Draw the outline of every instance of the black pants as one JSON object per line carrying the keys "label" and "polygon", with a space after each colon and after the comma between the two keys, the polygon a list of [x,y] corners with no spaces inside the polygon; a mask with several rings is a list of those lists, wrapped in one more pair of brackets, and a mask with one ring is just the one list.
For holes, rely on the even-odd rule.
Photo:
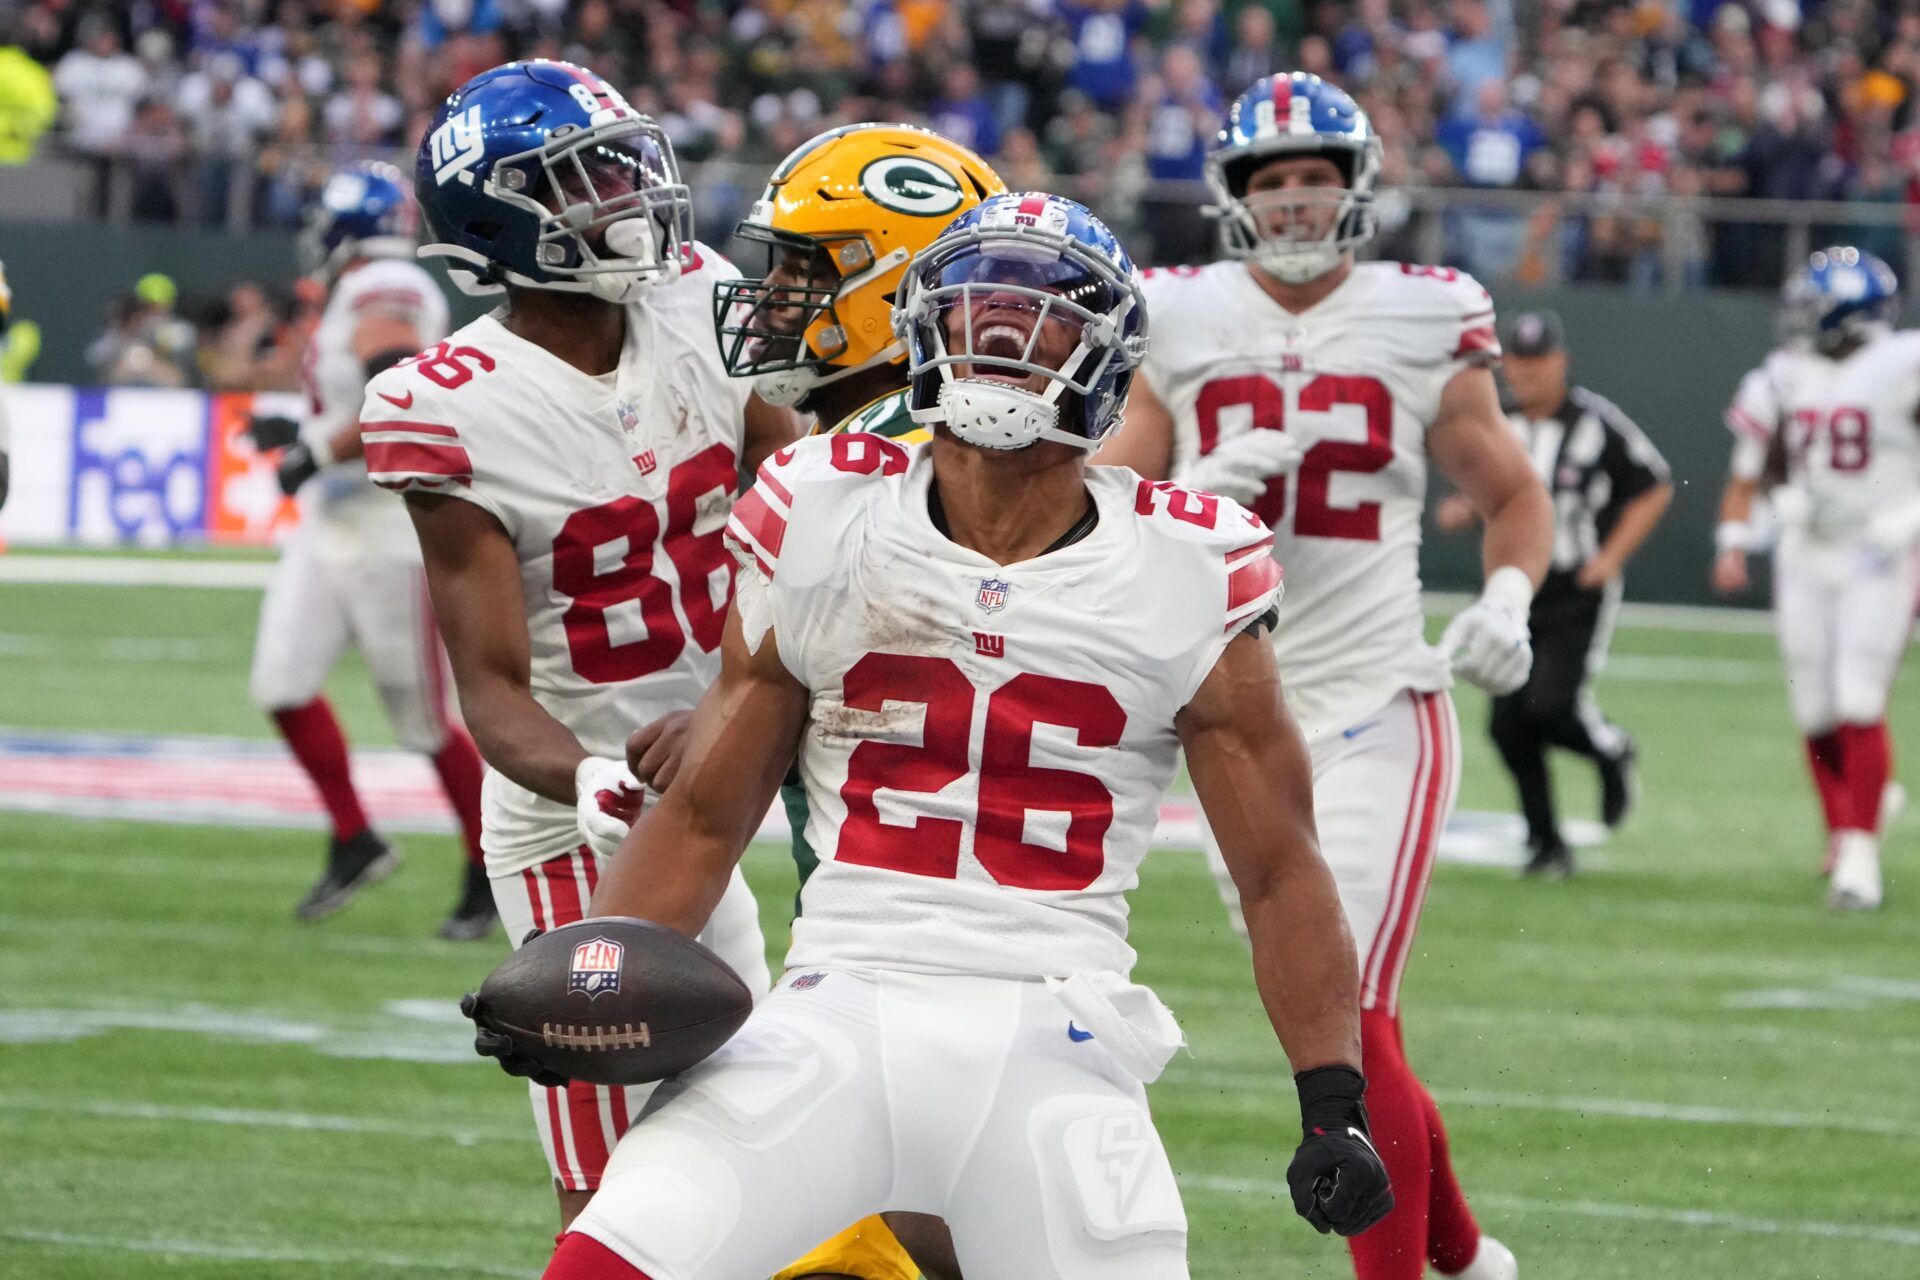
{"label": "black pants", "polygon": [[1548,746],[1560,747],[1597,761],[1616,758],[1627,749],[1630,739],[1601,715],[1587,687],[1592,669],[1604,655],[1619,587],[1593,592],[1573,585],[1570,575],[1552,574],[1533,603],[1529,620],[1534,657],[1528,683],[1514,693],[1491,700],[1490,734],[1516,784],[1531,842],[1540,843],[1560,840],[1546,755]]}

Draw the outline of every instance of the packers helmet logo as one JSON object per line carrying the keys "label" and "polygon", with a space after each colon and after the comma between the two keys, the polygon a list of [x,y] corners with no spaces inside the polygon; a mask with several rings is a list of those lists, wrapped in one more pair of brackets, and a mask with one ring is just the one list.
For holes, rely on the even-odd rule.
{"label": "packers helmet logo", "polygon": [[913,156],[894,155],[877,159],[864,166],[859,177],[859,187],[868,197],[884,208],[911,216],[936,217],[950,214],[963,203],[964,195],[959,182],[937,166]]}

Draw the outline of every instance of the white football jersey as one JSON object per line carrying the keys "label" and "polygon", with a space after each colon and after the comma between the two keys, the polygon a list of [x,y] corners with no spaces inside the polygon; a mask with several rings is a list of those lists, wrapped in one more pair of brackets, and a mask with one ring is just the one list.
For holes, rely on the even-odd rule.
{"label": "white football jersey", "polygon": [[1338,727],[1383,705],[1401,689],[1431,691],[1449,687],[1448,663],[1424,641],[1418,558],[1427,485],[1426,432],[1435,420],[1446,383],[1465,368],[1498,360],[1492,301],[1474,279],[1453,270],[1380,262],[1358,264],[1333,293],[1303,314],[1294,315],[1273,302],[1239,261],[1147,272],[1145,281],[1152,345],[1142,372],[1174,417],[1173,475],[1239,432],[1260,429],[1292,431],[1307,450],[1296,474],[1275,479],[1252,510],[1272,527],[1288,579],[1287,601],[1273,638],[1283,681],[1294,713],[1310,736]]}
{"label": "white football jersey", "polygon": [[1727,425],[1744,441],[1754,442],[1736,455],[1736,472],[1759,471],[1740,462],[1781,435],[1788,480],[1810,500],[1805,534],[1821,541],[1844,541],[1856,535],[1877,512],[1920,499],[1920,330],[1890,332],[1874,338],[1838,361],[1798,345],[1779,348],[1758,368],[1744,376],[1726,413]]}
{"label": "white football jersey", "polygon": [[931,449],[854,432],[807,439],[773,457],[735,510],[727,532],[742,563],[740,609],[752,643],[771,625],[783,663],[810,692],[810,711],[798,757],[811,811],[805,835],[821,862],[806,882],[788,963],[1034,977],[1131,969],[1125,895],[1134,885],[1180,752],[1174,722],[1230,641],[1279,597],[1280,573],[1265,526],[1237,504],[1103,466],[1087,470],[1099,524],[1078,543],[1002,567],[942,535],[928,515]]}
{"label": "white football jersey", "polygon": [[[749,381],[726,376],[712,334],[711,299],[714,282],[737,274],[726,261],[701,245],[693,268],[628,308],[626,343],[614,374],[588,376],[545,349],[516,336],[489,314],[420,356],[381,374],[369,384],[362,420],[369,470],[380,487],[453,496],[480,506],[498,520],[517,550],[531,650],[532,694],[594,754],[624,760],[627,735],[663,714],[691,708],[714,678],[734,569],[722,535],[736,488]],[[549,857],[575,825],[574,808],[542,798],[489,769],[484,788],[484,846],[495,874]]]}
{"label": "white football jersey", "polygon": [[[446,336],[449,322],[448,304],[431,275],[415,262],[394,258],[375,258],[347,272],[336,281],[302,359],[302,385],[309,403],[301,425],[301,436],[311,444],[326,440],[357,419],[367,394],[364,362],[354,351],[355,334],[363,318],[376,313],[410,321],[424,342],[436,342]],[[323,550],[418,557],[403,506],[369,484],[365,462],[355,460],[327,467],[301,491],[302,518],[319,538]]]}

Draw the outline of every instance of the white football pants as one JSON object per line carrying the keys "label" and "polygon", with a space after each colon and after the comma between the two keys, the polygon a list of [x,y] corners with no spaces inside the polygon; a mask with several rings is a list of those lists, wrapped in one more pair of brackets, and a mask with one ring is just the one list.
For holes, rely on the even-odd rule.
{"label": "white football pants", "polygon": [[[1321,853],[1332,871],[1361,963],[1361,1007],[1396,1014],[1399,985],[1408,960],[1440,836],[1458,792],[1459,731],[1452,701],[1448,693],[1403,691],[1382,708],[1309,743],[1313,767],[1315,815]],[[1236,930],[1245,935],[1238,894],[1203,815],[1202,828],[1207,858]]]}
{"label": "white football pants", "polygon": [[450,719],[448,671],[420,562],[404,556],[329,557],[317,548],[318,537],[303,530],[289,540],[272,572],[263,601],[250,676],[250,697],[263,711],[302,707],[319,695],[330,672],[350,642],[362,653],[398,742],[407,749],[433,756],[445,745]]}
{"label": "white football pants", "polygon": [[1775,553],[1774,611],[1793,715],[1800,729],[1809,736],[1821,735],[1841,724],[1873,725],[1884,718],[1892,685],[1912,631],[1916,607],[1920,600],[1920,553],[1888,558],[1859,545],[1822,543],[1796,538],[1783,541]]}
{"label": "white football pants", "polygon": [[772,1274],[804,1250],[867,1215],[888,1209],[936,1214],[947,1220],[967,1280],[1182,1280],[1187,1276],[1185,1216],[1171,1169],[1148,1111],[1144,1089],[1095,1039],[1073,1027],[1067,1008],[1038,981],[861,970],[792,970],[728,1045],[706,1062],[659,1088],[645,1115],[619,1144],[598,1193],[574,1225],[656,1280],[744,1280]]}

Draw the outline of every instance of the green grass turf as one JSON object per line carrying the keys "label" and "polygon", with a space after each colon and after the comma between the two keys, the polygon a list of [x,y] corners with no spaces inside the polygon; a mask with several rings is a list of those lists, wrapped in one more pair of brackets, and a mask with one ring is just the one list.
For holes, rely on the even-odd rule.
{"label": "green grass turf", "polygon": [[[1648,795],[1635,821],[1567,885],[1532,885],[1495,870],[1443,865],[1436,877],[1404,996],[1409,1053],[1447,1112],[1458,1169],[1488,1228],[1516,1248],[1527,1280],[1640,1280],[1644,1277],[1894,1277],[1920,1274],[1920,970],[1920,885],[1911,819],[1891,833],[1887,910],[1837,919],[1819,908],[1816,819],[1766,637],[1624,632],[1602,702],[1642,740]],[[316,834],[0,817],[0,1276],[57,1280],[120,1274],[194,1279],[536,1274],[554,1222],[522,1092],[482,1062],[466,1061],[451,1005],[502,949],[431,941],[458,869],[452,840],[414,836],[398,876],[326,925],[296,927],[289,909],[317,866]],[[1149,860],[1133,907],[1142,972],[1181,1014],[1194,1047],[1153,1090],[1154,1107],[1186,1189],[1195,1277],[1343,1276],[1345,1256],[1274,1199],[1295,1134],[1291,1089],[1199,857],[1172,852]],[[243,691],[256,599],[250,592],[0,586],[0,723],[41,727],[265,734]],[[1504,807],[1509,793],[1484,744],[1480,700],[1464,693],[1467,807]],[[747,864],[777,950],[792,878],[779,850],[756,847]],[[356,741],[390,742],[358,667],[345,666],[332,687]],[[1591,812],[1592,774],[1570,763],[1560,772],[1569,811]],[[1909,679],[1897,693],[1896,732],[1920,742],[1920,702]]]}

